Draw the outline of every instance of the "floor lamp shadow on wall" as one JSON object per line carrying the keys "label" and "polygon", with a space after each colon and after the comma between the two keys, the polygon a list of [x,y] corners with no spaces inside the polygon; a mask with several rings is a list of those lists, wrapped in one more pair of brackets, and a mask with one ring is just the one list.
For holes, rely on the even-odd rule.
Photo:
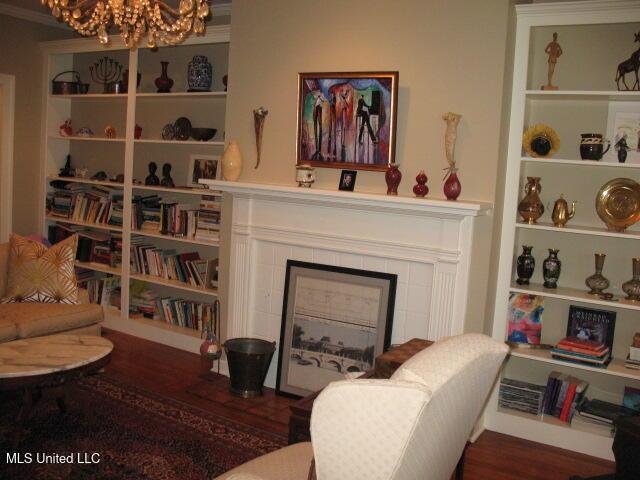
{"label": "floor lamp shadow on wall", "polygon": [[8,241],[12,228],[13,180],[13,158],[14,136],[15,89],[15,77],[11,75],[0,74],[0,242],[4,242]]}

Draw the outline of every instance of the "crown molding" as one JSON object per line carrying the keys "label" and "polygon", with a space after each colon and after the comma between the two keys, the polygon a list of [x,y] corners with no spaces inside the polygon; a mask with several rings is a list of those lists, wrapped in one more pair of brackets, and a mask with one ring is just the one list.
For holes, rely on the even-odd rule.
{"label": "crown molding", "polygon": [[586,14],[598,14],[623,11],[632,12],[637,12],[640,4],[637,0],[588,0],[584,1],[565,1],[554,3],[536,3],[515,5],[518,16],[557,15],[565,14],[569,15],[577,13]]}
{"label": "crown molding", "polygon": [[217,17],[227,16],[231,16],[232,4],[230,3],[225,3],[223,4],[218,4],[210,5],[211,15]]}
{"label": "crown molding", "polygon": [[64,23],[60,22],[52,16],[44,13],[39,13],[32,10],[1,3],[0,4],[0,15],[5,15],[36,23],[42,24],[48,26],[63,29],[69,28]]}

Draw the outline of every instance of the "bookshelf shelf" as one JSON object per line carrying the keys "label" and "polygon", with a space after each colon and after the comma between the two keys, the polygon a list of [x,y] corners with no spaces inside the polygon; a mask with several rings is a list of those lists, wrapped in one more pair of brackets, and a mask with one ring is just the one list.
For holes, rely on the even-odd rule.
{"label": "bookshelf shelf", "polygon": [[515,292],[536,295],[564,300],[575,301],[614,308],[626,309],[640,311],[640,302],[634,302],[617,296],[618,301],[603,300],[594,295],[590,295],[586,290],[581,290],[573,288],[563,287],[559,287],[555,289],[549,289],[540,284],[531,284],[527,286],[512,283],[510,291]]}
{"label": "bookshelf shelf", "polygon": [[115,94],[93,93],[89,93],[87,94],[50,94],[48,98],[52,100],[61,99],[84,100],[126,100],[128,96],[127,94]]}
{"label": "bookshelf shelf", "polygon": [[521,222],[516,222],[516,228],[525,229],[542,230],[551,231],[559,233],[570,233],[584,235],[589,235],[609,237],[620,238],[640,239],[640,232],[636,231],[617,232],[608,230],[606,228],[602,227],[583,226],[575,225],[563,227],[555,227],[552,223],[546,222],[539,222],[536,224],[529,224]]}
{"label": "bookshelf shelf", "polygon": [[53,140],[79,141],[100,142],[109,142],[124,143],[126,139],[122,138],[110,138],[95,136],[91,137],[71,136],[66,137],[59,135],[52,135],[48,137]]}
{"label": "bookshelf shelf", "polygon": [[76,221],[70,219],[66,219],[61,217],[57,217],[49,215],[45,215],[45,220],[52,221],[67,224],[75,225],[104,230],[108,230],[112,231],[121,232],[123,231],[122,227],[115,226],[106,224],[101,224],[88,222]]}
{"label": "bookshelf shelf", "polygon": [[190,336],[197,338],[201,338],[202,332],[199,330],[192,329],[187,327],[182,327],[178,325],[174,325],[160,320],[149,319],[144,317],[138,316],[129,317],[132,321],[151,326],[166,330],[168,331]]}
{"label": "bookshelf shelf", "polygon": [[613,358],[607,368],[601,368],[593,367],[576,363],[568,362],[552,358],[550,350],[540,349],[526,349],[512,349],[510,354],[514,357],[524,358],[541,362],[569,367],[581,370],[585,370],[605,375],[611,375],[636,380],[640,380],[640,370],[630,369],[625,367],[623,360]]}
{"label": "bookshelf shelf", "polygon": [[218,246],[220,241],[212,241],[195,239],[195,238],[180,237],[158,233],[141,230],[132,230],[132,235],[136,235],[153,238],[157,238],[167,240],[184,243],[188,243],[192,244],[210,246]]}
{"label": "bookshelf shelf", "polygon": [[194,188],[183,188],[179,187],[171,188],[158,186],[138,185],[134,185],[133,188],[135,190],[142,190],[159,192],[163,192],[183,194],[198,195],[198,196],[203,195],[217,196],[221,195],[221,192],[213,190]]}
{"label": "bookshelf shelf", "polygon": [[571,99],[576,100],[592,100],[615,101],[640,101],[640,92],[626,91],[613,91],[601,90],[603,91],[592,90],[526,90],[525,94],[528,99],[541,99],[550,100],[554,99],[563,100]]}
{"label": "bookshelf shelf", "polygon": [[527,163],[553,165],[573,165],[587,167],[602,167],[628,169],[640,169],[640,164],[624,163],[618,163],[602,161],[592,161],[577,159],[566,159],[544,158],[522,157],[520,161]]}
{"label": "bookshelf shelf", "polygon": [[111,267],[105,264],[94,262],[84,262],[77,260],[75,262],[75,266],[78,267],[96,271],[111,274],[121,276],[122,272],[120,268]]}
{"label": "bookshelf shelf", "polygon": [[143,281],[154,284],[178,289],[215,297],[218,297],[218,289],[208,289],[200,287],[196,287],[179,281],[166,279],[151,275],[138,274],[130,273],[130,278]]}
{"label": "bookshelf shelf", "polygon": [[224,91],[212,91],[210,92],[183,92],[161,93],[150,92],[138,93],[137,92],[136,97],[142,99],[172,99],[177,98],[181,99],[190,98],[194,99],[213,98],[226,98],[228,92]]}
{"label": "bookshelf shelf", "polygon": [[79,183],[92,185],[105,186],[117,188],[122,188],[125,186],[119,182],[105,181],[101,181],[82,178],[76,177],[64,177],[53,175],[47,177],[47,181],[63,181],[73,183]]}
{"label": "bookshelf shelf", "polygon": [[192,146],[194,145],[205,146],[224,146],[224,141],[208,141],[186,140],[174,140],[152,139],[135,139],[134,142],[138,144],[154,144],[177,145],[188,145]]}

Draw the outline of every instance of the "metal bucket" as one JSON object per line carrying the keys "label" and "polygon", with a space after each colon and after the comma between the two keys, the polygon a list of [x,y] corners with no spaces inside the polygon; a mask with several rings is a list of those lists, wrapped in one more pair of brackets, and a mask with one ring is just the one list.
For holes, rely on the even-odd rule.
{"label": "metal bucket", "polygon": [[230,379],[230,393],[246,398],[261,396],[263,384],[272,358],[275,351],[276,343],[254,338],[236,338],[225,341],[224,347],[227,357]]}
{"label": "metal bucket", "polygon": [[[52,94],[58,95],[59,94],[64,94],[68,95],[73,94],[78,94],[79,90],[79,85],[81,84],[80,75],[77,71],[72,70],[62,72],[55,76],[52,81]],[[67,73],[72,73],[72,81],[63,81],[57,80],[60,76]]]}

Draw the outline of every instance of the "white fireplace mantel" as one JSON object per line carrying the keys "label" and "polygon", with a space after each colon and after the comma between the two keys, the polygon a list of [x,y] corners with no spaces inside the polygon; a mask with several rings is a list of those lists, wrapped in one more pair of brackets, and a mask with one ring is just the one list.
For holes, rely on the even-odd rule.
{"label": "white fireplace mantel", "polygon": [[[475,276],[479,278],[487,271],[489,250],[486,240],[490,236],[492,205],[488,203],[439,200],[264,184],[202,180],[210,189],[232,194],[231,238],[229,256],[227,335],[231,337],[249,336],[279,341],[286,265],[288,259],[398,274],[391,343],[399,343],[415,337],[436,339],[470,330],[482,330],[484,308],[468,308],[477,289],[470,288]],[[267,378],[267,384],[273,384],[274,367]],[[484,302],[484,289],[478,296]]]}

